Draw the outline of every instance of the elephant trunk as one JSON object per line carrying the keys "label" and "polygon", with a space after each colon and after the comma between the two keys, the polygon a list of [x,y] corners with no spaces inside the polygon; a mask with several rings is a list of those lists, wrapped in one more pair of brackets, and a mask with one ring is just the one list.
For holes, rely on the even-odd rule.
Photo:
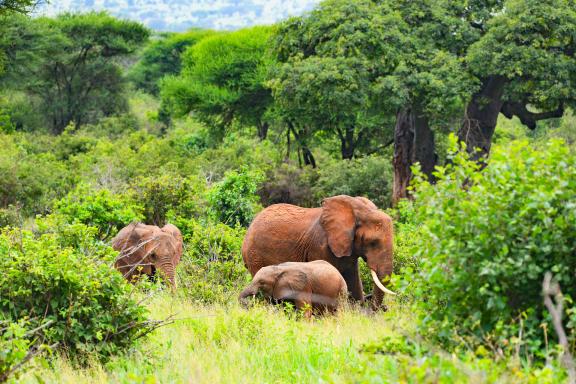
{"label": "elephant trunk", "polygon": [[166,280],[170,287],[172,291],[176,291],[177,285],[175,278],[175,269],[173,264],[172,261],[169,261],[158,265],[158,269]]}
{"label": "elephant trunk", "polygon": [[371,269],[371,274],[375,284],[374,285],[372,301],[371,305],[372,309],[376,311],[381,308],[384,296],[384,292],[391,295],[395,295],[397,294],[388,289],[382,284],[381,280],[390,276],[392,272],[392,266],[390,263],[390,266],[386,266],[381,268],[377,268],[377,270]]}
{"label": "elephant trunk", "polygon": [[251,296],[255,296],[258,292],[258,290],[256,286],[252,284],[251,284],[241,292],[239,296],[239,300],[240,304],[244,307],[247,307],[249,303],[249,297]]}

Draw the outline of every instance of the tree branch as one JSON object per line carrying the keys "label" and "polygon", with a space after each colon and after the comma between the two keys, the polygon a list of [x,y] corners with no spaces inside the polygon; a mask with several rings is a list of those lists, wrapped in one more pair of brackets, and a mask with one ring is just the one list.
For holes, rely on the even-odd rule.
{"label": "tree branch", "polygon": [[[568,373],[570,384],[576,383],[576,368],[570,349],[568,339],[562,324],[563,304],[563,295],[557,282],[552,282],[552,274],[548,271],[545,275],[543,283],[542,291],[544,298],[544,303],[551,315],[553,325],[558,336],[558,342],[563,349],[562,358],[562,362]],[[555,305],[551,297],[554,297],[556,303]]]}
{"label": "tree branch", "polygon": [[531,112],[527,109],[525,102],[506,102],[502,105],[501,112],[508,118],[512,118],[513,116],[517,116],[523,124],[533,131],[536,127],[536,121],[562,117],[564,110],[562,102],[556,110],[537,113]]}

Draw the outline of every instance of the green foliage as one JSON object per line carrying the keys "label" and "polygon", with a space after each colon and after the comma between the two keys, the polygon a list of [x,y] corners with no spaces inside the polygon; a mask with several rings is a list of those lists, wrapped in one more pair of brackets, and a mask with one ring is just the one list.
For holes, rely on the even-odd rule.
{"label": "green foliage", "polygon": [[8,113],[0,107],[0,134],[5,133],[12,133],[15,129],[14,125]]}
{"label": "green foliage", "polygon": [[204,192],[205,181],[200,179],[184,178],[180,176],[176,175],[165,174],[165,175],[138,178],[135,182],[134,190],[136,200],[143,208],[144,222],[155,225],[162,226],[166,224],[167,217],[181,217],[188,218],[198,216],[203,210],[203,203],[200,199]]}
{"label": "green foliage", "polygon": [[524,1],[510,0],[505,2],[506,12],[495,13],[493,18],[486,23],[486,32],[468,51],[467,60],[473,73],[478,77],[501,76],[508,78],[507,95],[509,100],[527,103],[537,108],[550,109],[556,108],[563,100],[572,102],[575,98],[574,88],[570,86],[576,66],[576,61],[573,54],[576,44],[572,36],[576,33],[576,9],[572,0]]}
{"label": "green foliage", "polygon": [[326,197],[342,194],[353,196],[363,196],[371,200],[381,209],[387,208],[390,204],[391,191],[392,185],[392,171],[389,160],[382,157],[372,156],[349,160],[331,162],[318,170],[319,176],[317,181],[313,188],[314,193],[318,201]]}
{"label": "green foliage", "polygon": [[220,33],[203,39],[197,44],[190,47],[184,54],[182,75],[178,77],[167,78],[162,84],[162,98],[169,105],[176,115],[184,115],[192,112],[202,120],[212,125],[218,126],[221,130],[228,127],[236,118],[241,124],[249,126],[261,126],[264,122],[264,115],[271,101],[269,90],[265,88],[264,84],[270,63],[265,51],[267,42],[271,32],[271,27],[254,27],[229,33]]}
{"label": "green foliage", "polygon": [[0,153],[0,209],[6,209],[11,206],[15,209],[22,209],[24,216],[45,212],[51,207],[52,199],[62,194],[69,186],[69,176],[65,165],[61,163],[50,153],[38,153],[32,148],[32,144],[27,137],[18,135],[0,135],[2,146]]}
{"label": "green foliage", "polygon": [[129,75],[130,80],[136,85],[136,87],[157,96],[160,90],[158,82],[167,75],[176,75],[180,73],[183,52],[203,39],[213,34],[213,31],[206,30],[193,29],[187,32],[175,34],[163,34],[146,46],[142,53],[139,62],[131,68]]}
{"label": "green foliage", "polygon": [[[447,344],[457,344],[463,338],[473,345],[480,342],[505,350],[510,346],[517,347],[524,353],[541,357],[544,340],[539,324],[549,320],[543,311],[541,285],[545,272],[551,271],[564,291],[570,293],[576,289],[574,249],[576,245],[576,206],[573,198],[576,194],[576,158],[561,141],[552,141],[540,151],[531,149],[526,141],[514,143],[493,153],[487,167],[479,173],[479,164],[469,160],[463,151],[452,155],[452,164],[436,169],[437,185],[430,185],[421,178],[415,189],[415,216],[423,235],[417,242],[422,265],[410,289],[418,292],[425,315],[421,324],[429,335]],[[573,325],[569,327],[570,338],[574,341],[575,335]],[[453,137],[452,152],[457,147]],[[521,328],[523,337],[516,338]]]}
{"label": "green foliage", "polygon": [[428,352],[426,348],[422,346],[418,343],[405,336],[386,336],[381,340],[363,345],[360,351],[363,353],[372,354],[403,354],[411,356],[420,356]]}
{"label": "green foliage", "polygon": [[123,95],[124,87],[124,79],[116,59],[131,53],[148,38],[149,31],[138,23],[116,19],[104,13],[92,13],[82,14],[63,14],[53,19],[44,18],[30,19],[23,17],[11,17],[5,27],[6,31],[0,39],[0,49],[6,50],[8,55],[7,66],[8,83],[16,89],[23,90],[31,97],[39,100],[39,110],[54,133],[61,133],[69,124],[73,124],[76,128],[88,122],[93,122],[103,116],[108,116],[126,110],[126,101]]}
{"label": "green foliage", "polygon": [[3,0],[0,6],[0,18],[11,13],[28,13],[31,9],[31,8],[37,4],[37,0]]}
{"label": "green foliage", "polygon": [[185,297],[204,303],[225,302],[236,299],[237,292],[248,282],[248,273],[243,263],[241,255],[241,248],[246,229],[239,226],[233,228],[222,223],[200,222],[194,219],[177,218],[174,222],[182,231],[186,245],[185,252],[178,270],[180,284],[179,289],[181,289]]}
{"label": "green foliage", "polygon": [[258,210],[261,208],[258,203],[258,197],[256,193],[259,184],[263,177],[261,173],[244,169],[239,172],[231,171],[226,174],[223,180],[213,185],[208,194],[207,199],[209,203],[211,213],[216,220],[231,226],[239,225],[247,227]]}
{"label": "green foliage", "polygon": [[[49,344],[58,343],[58,347],[81,361],[89,355],[99,358],[104,358],[130,346],[147,328],[145,321],[146,310],[131,297],[131,288],[111,266],[116,254],[110,247],[95,242],[94,237],[97,229],[74,223],[63,232],[48,232],[35,235],[30,231],[6,230],[0,234],[0,267],[3,272],[0,278],[0,318],[10,321],[29,319],[30,326],[34,328],[52,320],[51,324],[40,331],[41,337]],[[79,240],[81,244],[71,246]]]}
{"label": "green foliage", "polygon": [[320,134],[336,137],[340,141],[342,158],[352,158],[358,148],[366,150],[373,146],[375,137],[382,140],[385,117],[384,110],[386,106],[379,93],[377,82],[382,70],[388,65],[392,66],[398,63],[397,55],[403,42],[402,21],[397,14],[371,1],[326,1],[309,14],[300,18],[293,18],[281,24],[273,38],[272,50],[280,62],[271,73],[269,84],[273,92],[275,104],[282,119],[294,125],[299,133],[296,138],[301,147],[309,137]]}
{"label": "green foliage", "polygon": [[89,226],[97,228],[99,238],[110,238],[116,234],[120,229],[132,222],[143,220],[142,207],[132,200],[129,195],[123,194],[115,194],[106,189],[96,190],[85,184],[80,184],[66,196],[55,204],[55,211],[65,216],[70,223],[78,222]]}
{"label": "green foliage", "polygon": [[307,207],[317,206],[321,201],[315,198],[312,188],[316,183],[318,176],[318,170],[310,167],[306,167],[302,168],[291,162],[282,162],[279,166],[269,169],[258,191],[262,204],[265,206],[278,203],[287,203]]}

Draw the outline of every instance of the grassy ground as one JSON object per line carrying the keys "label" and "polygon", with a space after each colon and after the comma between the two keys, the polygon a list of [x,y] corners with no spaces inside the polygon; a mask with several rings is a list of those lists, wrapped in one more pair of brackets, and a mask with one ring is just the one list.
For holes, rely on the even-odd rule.
{"label": "grassy ground", "polygon": [[95,364],[83,369],[74,368],[64,357],[57,357],[51,366],[38,366],[30,370],[21,378],[21,382],[72,383],[306,383],[369,383],[424,382],[437,383],[468,382],[472,383],[493,382],[558,382],[562,380],[557,369],[548,368],[531,370],[511,361],[497,361],[472,355],[456,357],[418,342],[415,334],[413,313],[392,303],[388,312],[368,316],[357,309],[347,308],[336,316],[308,321],[278,309],[260,306],[245,310],[233,305],[226,307],[219,305],[204,307],[162,295],[153,299],[150,306],[153,317],[160,319],[174,313],[178,319],[174,324],[161,328],[137,346],[135,350],[104,365]]}

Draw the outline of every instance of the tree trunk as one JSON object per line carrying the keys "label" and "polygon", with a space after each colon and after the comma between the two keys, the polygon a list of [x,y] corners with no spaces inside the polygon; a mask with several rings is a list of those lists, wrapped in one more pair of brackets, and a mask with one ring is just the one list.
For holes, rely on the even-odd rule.
{"label": "tree trunk", "polygon": [[289,128],[286,131],[286,143],[287,147],[285,159],[285,162],[288,162],[290,158],[291,145],[290,134],[291,132]]}
{"label": "tree trunk", "polygon": [[415,114],[413,119],[414,125],[414,140],[413,163],[420,163],[422,172],[427,175],[429,181],[433,183],[434,179],[433,174],[436,165],[438,157],[435,151],[435,142],[434,133],[430,127],[428,119],[423,113],[417,109],[414,109]]}
{"label": "tree trunk", "polygon": [[414,117],[411,108],[406,108],[398,111],[394,134],[394,155],[393,159],[394,175],[392,202],[395,206],[401,198],[407,198],[407,188],[412,175],[411,170],[414,148]]}
{"label": "tree trunk", "polygon": [[267,137],[268,130],[269,128],[269,124],[266,122],[258,122],[257,126],[258,130],[258,136],[261,141],[265,140]]}
{"label": "tree trunk", "polygon": [[506,78],[502,76],[493,76],[483,81],[480,91],[473,95],[472,99],[467,107],[465,118],[458,133],[459,140],[465,143],[468,151],[474,160],[479,160],[489,154],[491,145],[491,141],[494,133],[498,117],[504,103],[502,97],[506,83]]}
{"label": "tree trunk", "polygon": [[311,151],[308,147],[305,141],[305,132],[298,132],[294,126],[293,122],[288,122],[289,131],[291,130],[297,143],[298,143],[299,147],[302,152],[302,157],[305,165],[309,165],[316,169],[316,164],[315,159]]}
{"label": "tree trunk", "polygon": [[392,202],[395,206],[400,199],[409,197],[407,189],[410,183],[412,176],[411,166],[416,162],[420,163],[422,172],[427,175],[429,181],[433,181],[432,174],[435,168],[437,161],[437,155],[435,151],[435,147],[434,132],[430,129],[428,118],[421,110],[418,106],[411,106],[398,111],[395,129],[393,167],[394,165],[394,178]]}
{"label": "tree trunk", "polygon": [[354,155],[355,150],[354,131],[354,127],[346,127],[344,133],[340,133],[341,145],[341,151],[342,159],[352,159]]}

